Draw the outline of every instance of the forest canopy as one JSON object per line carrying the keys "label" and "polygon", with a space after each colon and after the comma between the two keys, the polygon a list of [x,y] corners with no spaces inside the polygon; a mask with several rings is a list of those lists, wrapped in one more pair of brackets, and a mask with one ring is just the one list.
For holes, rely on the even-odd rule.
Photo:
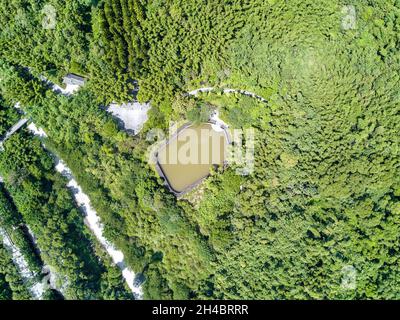
{"label": "forest canopy", "polygon": [[[123,251],[128,265],[144,276],[144,298],[182,299],[399,299],[400,273],[400,83],[400,2],[395,0],[370,1],[314,0],[157,0],[50,1],[0,0],[0,104],[11,106],[18,102],[29,117],[47,132],[46,146],[65,161],[84,190],[104,223],[107,238]],[[175,199],[146,159],[150,142],[145,138],[152,128],[168,128],[169,121],[204,120],[211,110],[218,110],[221,118],[234,129],[254,128],[256,134],[254,171],[248,175],[238,175],[235,166],[214,173],[198,188],[184,198]],[[65,227],[78,231],[64,233],[52,260],[77,237],[82,220],[72,204],[60,178],[53,174],[53,166],[36,139],[23,132],[12,138],[0,157],[0,173],[8,177],[5,186],[26,222],[35,225],[38,233],[45,233],[51,211],[60,216],[73,212]],[[107,267],[94,261],[92,252],[88,249],[82,260],[96,265],[97,274],[89,274],[84,264],[65,265],[65,273],[76,273],[74,297],[107,298]],[[119,128],[117,123],[103,108],[110,103],[137,100],[152,105],[147,123],[139,135],[131,136]],[[39,77],[44,75],[56,83],[68,72],[86,76],[89,82],[74,96],[63,96],[53,92]],[[0,296],[26,295],[18,280],[7,283],[7,275],[15,272],[2,268],[0,272]],[[0,123],[3,134],[19,117],[12,109],[3,108],[0,113]],[[263,101],[238,93],[223,93],[224,88],[246,90],[262,97]],[[202,87],[214,87],[214,91],[189,97],[186,93]],[[117,280],[114,294],[127,297]],[[12,175],[18,165],[25,169],[24,175]],[[42,212],[44,221],[36,221],[34,210]],[[54,17],[54,26],[44,25]],[[9,259],[0,247],[3,261]]]}

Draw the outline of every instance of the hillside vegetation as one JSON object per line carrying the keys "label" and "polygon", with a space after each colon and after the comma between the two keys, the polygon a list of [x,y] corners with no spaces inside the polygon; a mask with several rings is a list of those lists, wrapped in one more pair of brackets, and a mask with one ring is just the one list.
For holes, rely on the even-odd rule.
{"label": "hillside vegetation", "polygon": [[[19,101],[26,112],[48,135],[46,145],[65,161],[91,200],[106,227],[106,236],[123,251],[129,266],[145,275],[145,298],[270,299],[398,299],[400,280],[400,159],[399,155],[400,131],[400,2],[393,0],[362,1],[264,0],[157,0],[51,1],[1,0],[0,5],[0,89],[4,100],[10,105]],[[200,188],[179,201],[166,189],[147,159],[148,142],[145,135],[153,128],[167,128],[170,120],[179,121],[201,114],[204,108],[218,108],[222,118],[233,128],[255,128],[255,171],[246,176],[236,174],[236,167],[232,166],[223,172],[215,172]],[[51,160],[37,156],[41,144],[32,142],[28,152],[11,153],[11,146],[1,155],[0,170],[7,174],[17,163],[27,170],[30,176],[18,176],[18,187],[6,186],[27,223],[36,219],[21,198],[31,196],[31,180],[50,192],[40,201],[55,200],[55,213],[60,214],[59,209],[76,210],[59,199],[67,199],[62,181],[50,174]],[[121,131],[102,107],[113,101],[124,102],[135,98],[152,103],[150,118],[140,135],[132,137]],[[43,74],[57,81],[68,71],[88,76],[88,84],[73,97],[57,96],[38,76]],[[251,91],[265,98],[266,103],[242,95],[224,94],[217,91],[188,98],[184,93],[200,87],[233,88]],[[98,288],[100,273],[89,274],[84,266],[67,266],[66,272],[76,273],[78,286],[81,274],[94,283],[92,288],[75,294],[81,298]],[[57,23],[50,30],[41,26],[44,4],[50,4],[57,13]],[[60,251],[75,237],[66,231],[59,243]],[[27,133],[21,133],[8,142],[17,147]],[[355,274],[355,285],[345,285],[349,270]],[[356,12],[354,24],[348,23],[351,4]],[[80,222],[77,212],[69,223],[79,229]]]}

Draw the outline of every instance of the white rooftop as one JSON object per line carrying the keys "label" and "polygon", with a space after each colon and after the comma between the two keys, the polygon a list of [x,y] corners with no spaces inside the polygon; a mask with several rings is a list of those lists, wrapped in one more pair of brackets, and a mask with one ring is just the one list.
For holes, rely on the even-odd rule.
{"label": "white rooftop", "polygon": [[135,134],[139,133],[142,128],[144,124],[148,119],[148,112],[151,107],[149,103],[142,104],[137,102],[131,102],[133,103],[128,103],[120,105],[116,104],[111,104],[107,109],[113,116],[121,120],[124,124],[125,129],[134,131]]}

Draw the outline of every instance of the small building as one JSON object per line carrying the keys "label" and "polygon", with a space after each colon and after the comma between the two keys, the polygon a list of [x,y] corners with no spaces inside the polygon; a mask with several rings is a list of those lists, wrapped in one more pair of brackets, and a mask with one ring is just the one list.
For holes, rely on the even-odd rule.
{"label": "small building", "polygon": [[85,80],[83,77],[73,74],[68,74],[64,77],[63,82],[63,83],[67,85],[78,86],[82,86],[85,84]]}

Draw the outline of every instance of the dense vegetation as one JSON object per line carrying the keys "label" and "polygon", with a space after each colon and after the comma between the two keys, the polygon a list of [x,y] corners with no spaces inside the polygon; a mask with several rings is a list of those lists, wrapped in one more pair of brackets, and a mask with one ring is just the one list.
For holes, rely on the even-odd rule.
{"label": "dense vegetation", "polygon": [[30,270],[36,274],[40,273],[43,267],[43,263],[39,254],[36,249],[34,244],[31,239],[26,226],[21,215],[15,207],[3,187],[1,185],[0,190],[0,220],[1,226],[10,238],[13,244],[17,246],[27,263]]}
{"label": "dense vegetation", "polygon": [[[5,180],[5,184],[19,210],[37,238],[38,245],[41,250],[41,254],[44,261],[55,268],[63,277],[66,285],[65,292],[66,297],[90,299],[102,297],[101,281],[107,282],[112,279],[107,276],[107,271],[94,253],[88,232],[84,227],[83,218],[80,212],[76,209],[64,179],[54,172],[52,159],[42,151],[39,141],[30,139],[24,135],[16,134],[4,146],[5,150],[1,156],[0,165],[0,171]],[[125,291],[122,279],[117,278],[115,283],[109,285],[116,286],[115,298],[130,296]]]}
{"label": "dense vegetation", "polygon": [[[4,149],[0,157],[0,172],[9,195],[2,188],[0,196],[0,217],[1,227],[5,229],[13,242],[20,250],[32,271],[39,275],[43,266],[42,258],[60,277],[58,286],[67,298],[96,299],[126,299],[131,297],[126,288],[118,268],[110,265],[109,259],[102,248],[95,248],[92,244],[94,240],[83,223],[83,216],[76,207],[69,191],[66,187],[66,182],[54,169],[53,160],[43,148],[39,142],[26,132],[14,134],[4,145]],[[37,244],[40,250],[40,257],[30,238],[25,225],[30,227],[37,240]],[[10,108],[3,104],[1,108],[5,110]]]}
{"label": "dense vegetation", "polygon": [[27,300],[31,299],[31,295],[28,289],[20,275],[18,270],[15,264],[13,263],[11,253],[0,242],[0,300]]}
{"label": "dense vegetation", "polygon": [[[3,71],[6,97],[10,96],[22,102],[26,110],[52,139],[45,144],[52,148],[68,163],[80,184],[90,196],[94,206],[103,219],[106,235],[123,250],[129,263],[138,271],[146,271],[149,280],[145,286],[150,286],[152,281],[158,282],[158,278],[167,278],[174,290],[176,297],[187,297],[190,288],[195,286],[200,276],[205,274],[209,264],[209,249],[204,241],[186,219],[172,194],[160,187],[160,180],[145,162],[146,142],[117,131],[117,124],[98,108],[91,93],[83,91],[75,98],[60,96],[42,87],[41,95],[35,93],[33,87],[40,87],[40,80],[23,78],[26,73],[10,68]],[[191,257],[189,261],[181,260],[183,256]],[[165,295],[170,296],[168,288]],[[161,258],[164,264],[159,264]]]}
{"label": "dense vegetation", "polygon": [[28,67],[38,68],[42,71],[47,71],[49,76],[57,78],[64,74],[66,70],[72,69],[76,72],[83,72],[82,67],[88,58],[88,45],[85,33],[91,29],[89,22],[90,8],[86,1],[65,1],[61,0],[41,1],[17,0],[15,1],[2,1],[0,7],[0,48],[2,55],[6,56],[12,61]]}
{"label": "dense vegetation", "polygon": [[[49,135],[46,145],[66,161],[106,225],[106,234],[125,254],[129,265],[146,276],[144,286],[146,298],[289,298],[310,299],[399,298],[400,217],[399,136],[400,2],[395,0],[363,1],[246,0],[214,1],[181,0],[165,1],[105,0],[90,4],[86,1],[49,1],[56,9],[58,22],[53,30],[35,27],[42,18],[43,1],[12,0],[0,2],[1,91],[9,103],[20,101],[24,109]],[[169,120],[202,119],[214,108],[218,108],[222,118],[234,128],[256,128],[255,171],[247,176],[237,175],[234,167],[213,175],[203,186],[183,199],[177,200],[167,191],[151,166],[147,164],[147,131],[155,127],[167,128]],[[26,197],[39,200],[28,182],[39,188],[41,203],[47,207],[50,198],[59,199],[55,212],[74,209],[64,203],[63,182],[50,173],[51,161],[36,154],[39,144],[36,140],[25,145],[25,133],[11,138],[2,157],[0,169],[8,179],[6,186],[26,222],[35,226]],[[150,118],[140,136],[131,137],[120,131],[101,106],[110,102],[132,100],[139,85],[138,99],[153,102]],[[73,97],[57,96],[37,78],[39,73],[58,76],[73,70],[90,78],[86,87]],[[182,94],[194,88],[210,86],[251,90],[269,101],[262,103],[251,98],[214,92],[190,99]],[[355,27],[343,28],[344,5],[354,5],[357,14]],[[17,163],[33,180],[16,186],[10,182]],[[74,273],[78,287],[80,274],[97,284],[98,273],[86,273],[85,267],[68,267],[67,274]],[[342,286],[349,267],[356,271],[356,287]],[[75,296],[97,295],[98,285],[90,289]],[[29,18],[24,26],[15,16],[16,11]],[[73,214],[72,225],[79,230],[79,214]],[[58,250],[69,248],[66,238]],[[74,238],[68,229],[62,236]],[[35,233],[41,234],[48,228],[39,228]]]}
{"label": "dense vegetation", "polygon": [[0,137],[2,137],[6,132],[18,119],[19,118],[18,113],[15,108],[4,108],[5,102],[0,98],[0,106],[3,106],[0,110]]}

